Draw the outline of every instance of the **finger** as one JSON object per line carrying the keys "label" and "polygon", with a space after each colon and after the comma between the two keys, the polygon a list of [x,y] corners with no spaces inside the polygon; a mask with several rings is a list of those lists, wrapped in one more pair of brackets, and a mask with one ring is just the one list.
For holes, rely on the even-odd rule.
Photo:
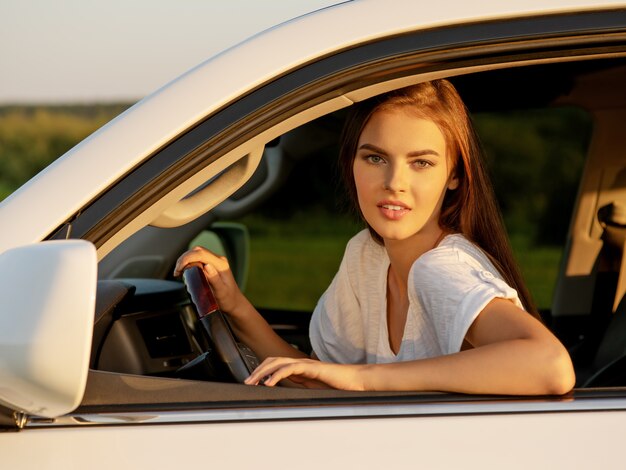
{"label": "finger", "polygon": [[183,270],[189,265],[195,262],[202,262],[204,257],[202,252],[196,248],[195,248],[184,253],[178,258],[176,262],[174,271],[174,275],[177,276],[181,275]]}
{"label": "finger", "polygon": [[188,265],[195,263],[207,264],[209,263],[215,266],[219,270],[223,271],[229,269],[228,262],[226,258],[219,256],[203,247],[199,246],[196,246],[181,255],[178,259],[175,266],[174,273],[175,276],[179,276]]}
{"label": "finger", "polygon": [[267,380],[277,369],[280,365],[286,358],[275,358],[271,357],[264,360],[251,374],[244,382],[250,385],[257,385],[263,380],[267,381]]}
{"label": "finger", "polygon": [[284,379],[291,378],[297,378],[296,380],[300,378],[305,379],[299,381],[303,382],[314,377],[309,369],[309,364],[299,361],[290,363],[282,364],[276,368],[276,370],[264,380],[264,385],[269,386],[274,386]]}
{"label": "finger", "polygon": [[221,266],[217,265],[212,261],[203,263],[205,273],[210,280],[220,280],[225,281],[228,277],[229,271],[224,271]]}
{"label": "finger", "polygon": [[262,378],[266,377],[268,375],[266,371],[267,371],[269,367],[268,362],[273,360],[273,358],[266,359],[258,366],[252,372],[249,377],[244,380],[244,383],[251,385],[258,385]]}
{"label": "finger", "polygon": [[227,258],[223,256],[219,256],[211,253],[211,257],[207,261],[214,266],[217,271],[221,274],[230,274],[231,272],[230,266]]}
{"label": "finger", "polygon": [[215,292],[215,294],[232,292],[232,288],[236,286],[236,283],[230,271],[221,271],[213,264],[208,263],[203,265],[205,275],[208,281]]}
{"label": "finger", "polygon": [[270,360],[266,360],[258,369],[254,371],[254,376],[251,376],[251,384],[259,384],[263,379],[263,384],[267,386],[273,386],[277,384],[282,380],[290,377],[296,375],[315,379],[315,375],[310,369],[312,361],[305,359],[281,358],[273,358]]}

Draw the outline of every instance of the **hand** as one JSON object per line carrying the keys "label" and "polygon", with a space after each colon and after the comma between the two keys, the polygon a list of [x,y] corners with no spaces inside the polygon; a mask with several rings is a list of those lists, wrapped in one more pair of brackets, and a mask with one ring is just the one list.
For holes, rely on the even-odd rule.
{"label": "hand", "polygon": [[213,290],[216,299],[221,310],[226,313],[232,313],[235,309],[237,305],[241,303],[243,296],[235,280],[226,258],[215,254],[205,248],[197,246],[181,255],[178,259],[174,271],[174,276],[180,276],[187,265],[194,263],[199,263],[203,265],[203,270]]}
{"label": "hand", "polygon": [[257,385],[261,383],[267,386],[274,386],[282,380],[288,378],[290,381],[308,388],[331,388],[347,390],[364,390],[362,372],[366,366],[358,365],[346,365],[327,363],[312,359],[292,358],[267,358],[244,382],[249,385]]}

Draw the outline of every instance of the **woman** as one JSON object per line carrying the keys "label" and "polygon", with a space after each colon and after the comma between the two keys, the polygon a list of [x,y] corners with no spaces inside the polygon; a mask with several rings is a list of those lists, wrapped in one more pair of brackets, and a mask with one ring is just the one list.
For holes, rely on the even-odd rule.
{"label": "woman", "polygon": [[265,360],[245,382],[272,386],[283,380],[309,387],[329,387],[353,390],[432,390],[469,393],[510,394],[564,394],[572,388],[575,380],[571,360],[560,342],[541,324],[516,267],[464,104],[451,84],[443,79],[391,92],[355,106],[343,132],[340,162],[345,184],[368,228],[349,241],[340,269],[314,311],[310,331],[314,357],[309,359],[279,338],[237,288],[226,261],[199,247],[180,256],[174,274],[178,274],[191,262],[201,261],[222,310],[228,314],[239,338]]}

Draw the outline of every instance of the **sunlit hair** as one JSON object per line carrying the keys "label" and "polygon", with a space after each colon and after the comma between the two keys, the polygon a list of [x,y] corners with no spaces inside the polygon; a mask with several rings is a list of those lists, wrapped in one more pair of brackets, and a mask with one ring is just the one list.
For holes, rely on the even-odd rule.
{"label": "sunlit hair", "polygon": [[[538,317],[536,309],[520,273],[514,258],[490,181],[486,172],[478,139],[465,106],[453,85],[445,79],[419,84],[377,96],[352,106],[342,133],[339,163],[341,176],[349,197],[363,219],[359,206],[353,171],[353,165],[360,136],[366,124],[375,112],[401,109],[416,117],[433,121],[444,135],[448,157],[452,165],[452,169],[459,182],[458,188],[446,191],[439,220],[440,228],[453,233],[460,233],[478,246],[487,254],[508,284],[516,289],[527,311]],[[382,238],[368,225],[371,235],[377,242],[382,244]]]}

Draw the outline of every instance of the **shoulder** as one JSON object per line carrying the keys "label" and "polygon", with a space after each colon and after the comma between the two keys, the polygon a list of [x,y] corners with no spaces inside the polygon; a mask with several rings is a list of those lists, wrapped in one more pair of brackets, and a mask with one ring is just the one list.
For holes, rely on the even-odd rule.
{"label": "shoulder", "polygon": [[484,251],[461,234],[452,234],[445,237],[437,247],[425,253],[414,262],[413,269],[421,272],[426,271],[430,271],[447,270],[451,268],[458,270],[464,267],[471,268],[478,270],[486,270],[496,274],[497,270]]}
{"label": "shoulder", "polygon": [[370,234],[368,229],[364,229],[358,233],[348,241],[344,255],[344,259],[350,268],[357,268],[369,265],[372,263],[379,263],[386,258],[386,250],[374,240]]}
{"label": "shoulder", "polygon": [[446,237],[439,246],[423,255],[413,264],[409,277],[409,284],[415,296],[423,299],[425,303],[437,304],[442,297],[449,298],[454,305],[466,304],[474,299],[479,299],[475,302],[483,306],[484,300],[496,297],[512,299],[519,307],[521,305],[516,291],[504,281],[503,276],[494,265],[484,251],[460,234],[454,234]]}
{"label": "shoulder", "polygon": [[358,233],[348,241],[342,261],[336,277],[338,283],[349,285],[351,290],[355,293],[363,293],[363,289],[367,289],[371,282],[378,279],[380,269],[388,264],[388,257],[385,248],[374,241],[369,232],[369,230],[365,229]]}
{"label": "shoulder", "polygon": [[452,291],[466,291],[478,284],[498,284],[503,283],[501,274],[488,257],[479,247],[460,234],[449,235],[435,248],[425,253],[413,263],[409,277],[409,283],[421,294],[427,291],[447,292]]}

